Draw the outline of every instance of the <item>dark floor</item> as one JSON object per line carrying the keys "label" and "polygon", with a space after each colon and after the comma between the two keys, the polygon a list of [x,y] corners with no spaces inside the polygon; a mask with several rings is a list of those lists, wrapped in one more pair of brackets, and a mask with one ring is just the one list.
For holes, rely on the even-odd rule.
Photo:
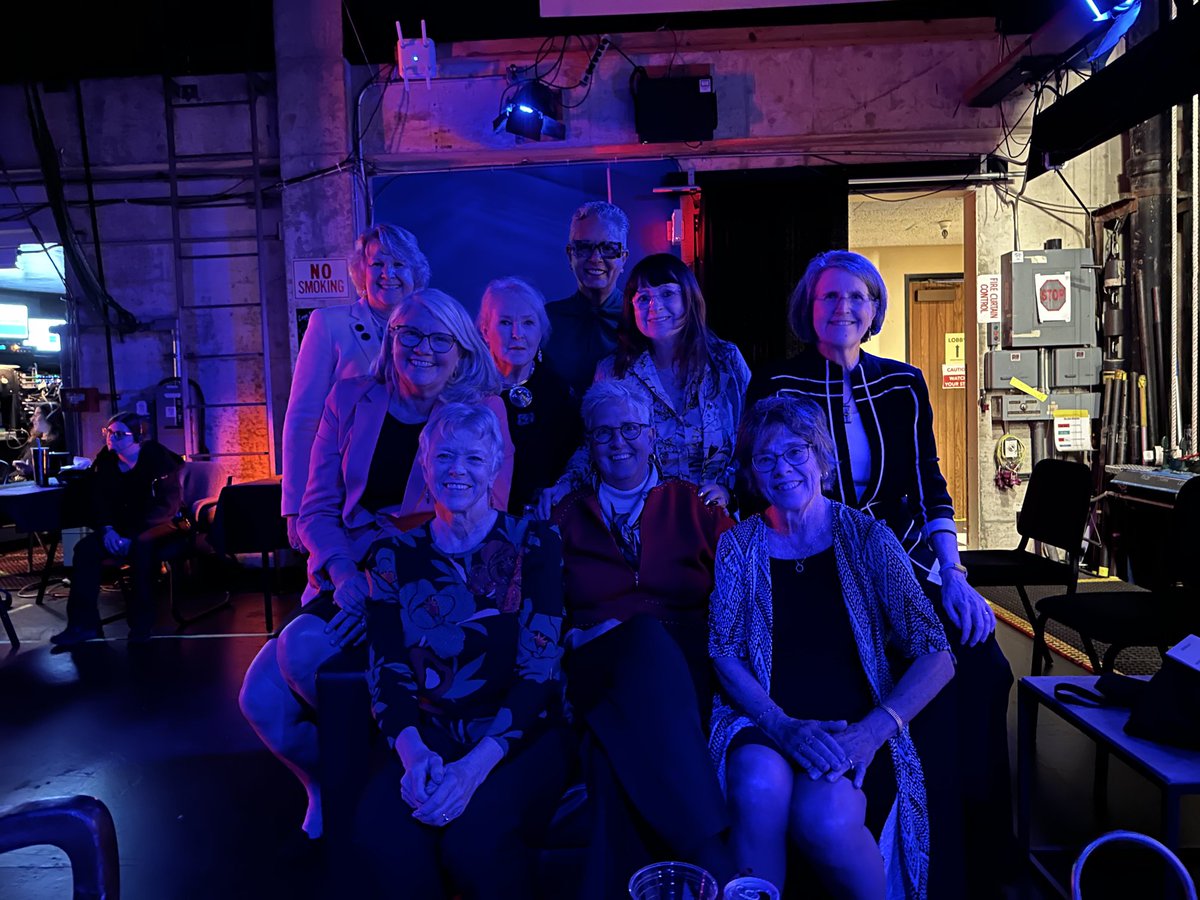
{"label": "dark floor", "polygon": [[[51,655],[45,639],[64,625],[63,599],[50,599],[43,609],[18,598],[12,617],[25,643],[0,663],[0,807],[59,794],[88,793],[106,802],[116,821],[121,854],[122,893],[126,900],[343,897],[325,881],[321,861],[300,851],[296,827],[303,812],[302,793],[282,766],[265,752],[239,714],[235,698],[244,669],[265,640],[263,606],[252,574],[235,579],[234,605],[176,636],[164,609],[158,638],[131,654],[125,646],[123,621],[107,626],[108,641],[91,643],[69,654]],[[1042,713],[1038,746],[1037,831],[1074,847],[1061,857],[1065,868],[1084,842],[1105,829],[1091,813],[1092,744],[1052,715]],[[71,878],[63,853],[40,847],[0,855],[0,897],[10,900],[69,898]],[[1109,826],[1157,833],[1157,792],[1118,762],[1112,763]],[[1146,890],[1146,858],[1130,858],[1115,866],[1100,866],[1084,897],[1161,896],[1161,888]],[[1028,671],[1030,640],[1002,624],[998,637],[1018,676]],[[1200,805],[1193,799],[1185,809],[1185,846],[1200,845]],[[1027,877],[1013,896],[1036,898],[1051,896]],[[277,618],[295,603],[294,594],[275,601]],[[1054,672],[1079,675],[1082,670],[1060,658]],[[104,606],[119,609],[119,594],[108,594]],[[1011,738],[1015,748],[1015,717],[1010,709]]]}

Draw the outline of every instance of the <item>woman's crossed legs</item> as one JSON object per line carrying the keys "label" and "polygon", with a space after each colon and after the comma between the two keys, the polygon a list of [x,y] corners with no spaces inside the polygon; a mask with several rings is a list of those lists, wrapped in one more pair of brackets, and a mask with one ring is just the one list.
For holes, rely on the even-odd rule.
{"label": "woman's crossed legs", "polygon": [[844,777],[832,782],[814,780],[796,770],[778,751],[760,744],[745,744],[731,749],[727,761],[727,790],[732,821],[732,842],[737,866],[782,887],[786,874],[787,847],[790,838],[813,865],[826,888],[839,897],[877,900],[885,896],[885,874],[880,850],[866,823],[866,795]]}

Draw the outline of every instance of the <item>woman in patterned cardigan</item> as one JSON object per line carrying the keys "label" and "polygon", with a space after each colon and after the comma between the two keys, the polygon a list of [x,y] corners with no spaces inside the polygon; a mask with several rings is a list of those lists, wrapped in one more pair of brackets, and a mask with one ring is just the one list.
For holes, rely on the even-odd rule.
{"label": "woman in patterned cardigan", "polygon": [[[736,863],[782,886],[789,842],[805,855],[826,887],[839,898],[925,897],[929,837],[923,773],[906,725],[952,677],[953,664],[944,632],[901,547],[886,525],[821,494],[834,466],[831,440],[820,409],[807,401],[771,397],[756,404],[744,420],[736,454],[770,507],[728,531],[720,540],[710,612],[710,650],[724,694],[715,702],[710,745],[730,802]],[[886,655],[889,648],[912,662],[896,681]],[[775,645],[788,650],[773,657]]]}

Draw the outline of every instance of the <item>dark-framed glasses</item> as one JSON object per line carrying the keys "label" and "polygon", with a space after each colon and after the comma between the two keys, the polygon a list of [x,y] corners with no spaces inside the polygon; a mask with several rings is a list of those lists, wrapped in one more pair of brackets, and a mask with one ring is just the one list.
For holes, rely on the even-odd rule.
{"label": "dark-framed glasses", "polygon": [[798,467],[804,465],[810,458],[813,444],[809,443],[801,443],[790,447],[781,454],[762,452],[755,454],[751,457],[751,464],[755,471],[766,473],[774,470],[780,457],[791,466]]}
{"label": "dark-framed glasses", "polygon": [[126,438],[131,438],[134,436],[130,431],[118,430],[106,426],[101,428],[100,431],[102,438],[106,438],[111,436],[114,440],[120,440]]}
{"label": "dark-framed glasses", "polygon": [[389,330],[394,337],[405,347],[414,349],[427,339],[431,350],[439,355],[448,352],[457,345],[456,339],[450,334],[442,332],[427,333],[405,326],[391,326]]}
{"label": "dark-framed glasses", "polygon": [[598,444],[606,444],[612,442],[617,432],[627,441],[633,441],[637,439],[645,428],[650,427],[648,423],[626,422],[615,428],[610,426],[599,426],[589,431],[590,438]]}
{"label": "dark-framed glasses", "polygon": [[571,240],[567,247],[568,252],[573,256],[580,259],[587,259],[598,252],[603,259],[612,260],[619,258],[624,254],[625,249],[622,243],[611,241],[594,242],[581,240]]}

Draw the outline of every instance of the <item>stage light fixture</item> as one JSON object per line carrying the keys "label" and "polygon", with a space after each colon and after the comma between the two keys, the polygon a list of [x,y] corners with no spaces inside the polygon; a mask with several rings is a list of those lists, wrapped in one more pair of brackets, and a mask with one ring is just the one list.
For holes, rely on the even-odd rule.
{"label": "stage light fixture", "polygon": [[561,140],[565,138],[565,125],[561,120],[561,92],[536,79],[522,82],[511,98],[506,101],[500,113],[492,123],[495,133],[507,132],[528,140]]}

